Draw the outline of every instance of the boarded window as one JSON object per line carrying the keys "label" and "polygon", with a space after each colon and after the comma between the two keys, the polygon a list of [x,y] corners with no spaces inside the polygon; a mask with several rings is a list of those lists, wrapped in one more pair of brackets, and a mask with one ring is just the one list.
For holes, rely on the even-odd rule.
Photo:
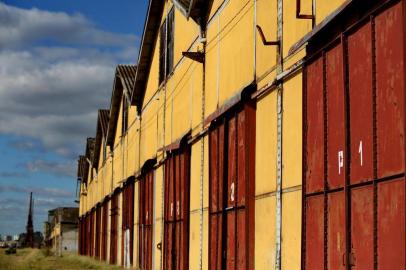
{"label": "boarded window", "polygon": [[153,211],[154,173],[152,170],[143,176],[140,180],[139,213],[139,264],[141,269],[148,270],[152,269],[152,252],[153,222]]}
{"label": "boarded window", "polygon": [[125,185],[123,189],[122,215],[122,251],[123,249],[122,256],[122,260],[123,266],[128,266],[132,265],[133,261],[133,243],[134,221],[134,183],[135,182],[131,181]]}
{"label": "boarded window", "polygon": [[187,148],[169,156],[165,163],[165,188],[164,221],[164,269],[188,269],[189,241],[189,195],[190,173],[190,149],[188,146]]}
{"label": "boarded window", "polygon": [[252,234],[254,230],[255,155],[255,107],[249,103],[239,106],[229,113],[212,128],[209,135],[209,252],[209,269],[254,269],[254,244]]}
{"label": "boarded window", "polygon": [[405,230],[398,230],[405,227],[405,207],[404,96],[404,48],[402,44],[404,30],[402,8],[402,3],[394,1],[391,5],[376,10],[374,14],[355,24],[338,39],[322,50],[312,58],[305,68],[304,117],[305,121],[304,142],[304,231],[303,237],[305,269],[386,269],[403,269],[405,265]]}
{"label": "boarded window", "polygon": [[160,30],[160,46],[159,51],[160,49],[159,58],[159,84],[171,73],[173,69],[174,53],[174,8],[172,8],[168,14],[167,18],[162,24]]}

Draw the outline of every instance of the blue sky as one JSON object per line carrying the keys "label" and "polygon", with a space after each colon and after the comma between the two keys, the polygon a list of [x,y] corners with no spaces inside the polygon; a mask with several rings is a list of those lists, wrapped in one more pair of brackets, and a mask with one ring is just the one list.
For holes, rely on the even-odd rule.
{"label": "blue sky", "polygon": [[0,2],[0,158],[0,235],[24,233],[27,215],[29,191],[33,191],[35,203],[34,229],[41,231],[49,209],[61,206],[73,206],[76,183],[76,175],[77,156],[83,152],[86,137],[94,136],[96,127],[97,108],[108,108],[112,87],[115,66],[120,63],[136,63],[148,0],[122,0],[118,1],[96,0],[9,0]]}

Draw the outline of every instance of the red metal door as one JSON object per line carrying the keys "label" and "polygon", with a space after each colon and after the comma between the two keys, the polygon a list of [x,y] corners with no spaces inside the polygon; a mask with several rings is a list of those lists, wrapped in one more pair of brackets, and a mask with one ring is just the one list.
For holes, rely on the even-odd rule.
{"label": "red metal door", "polygon": [[404,16],[402,8],[403,1],[392,1],[383,5],[339,35],[334,41],[328,41],[329,45],[310,58],[305,69],[304,84],[304,177],[304,225],[303,244],[305,249],[303,269],[405,269],[405,154],[404,67]]}
{"label": "red metal door", "polygon": [[88,254],[92,257],[94,257],[94,253],[95,233],[95,210],[93,209],[90,213],[90,217],[89,215],[90,221],[90,254]]}
{"label": "red metal door", "polygon": [[116,264],[117,262],[117,255],[118,249],[117,251],[118,233],[118,216],[119,212],[118,205],[118,197],[119,195],[120,194],[116,193],[112,196],[111,200],[110,219],[111,217],[110,228],[110,261],[109,259],[110,264]]}
{"label": "red metal door", "polygon": [[152,251],[153,221],[153,191],[154,175],[154,171],[150,171],[143,176],[140,180],[140,199],[139,203],[140,207],[139,218],[140,218],[139,225],[140,223],[139,234],[139,262],[141,269],[146,270],[152,269]]}
{"label": "red metal door", "polygon": [[97,206],[95,214],[96,216],[95,241],[95,257],[99,259],[100,259],[100,249],[101,231],[101,206]]}
{"label": "red metal door", "polygon": [[164,232],[164,269],[188,269],[189,241],[189,194],[190,172],[190,148],[187,146],[170,154],[165,164],[165,192],[164,219],[165,223]]}
{"label": "red metal door", "polygon": [[108,204],[108,200],[106,200],[102,205],[102,218],[101,231],[102,235],[101,246],[101,260],[106,261],[107,259],[107,238],[108,230],[107,232],[108,226]]}
{"label": "red metal door", "polygon": [[[132,265],[133,263],[133,243],[134,221],[134,182],[131,180],[124,186],[123,191],[122,214],[122,251],[123,249],[122,256],[122,264],[125,265],[125,262],[129,259],[129,264]],[[125,243],[126,241],[125,236],[128,230],[129,237],[129,242],[127,248]],[[126,252],[129,252],[129,258],[124,258],[126,257]],[[124,251],[127,249],[129,251]]]}
{"label": "red metal door", "polygon": [[253,269],[253,261],[254,245],[252,233],[247,233],[254,230],[254,191],[255,175],[254,171],[255,165],[255,107],[249,102],[238,106],[227,114],[209,133],[209,150],[210,154],[209,167],[209,189],[210,194],[209,205],[209,269]]}

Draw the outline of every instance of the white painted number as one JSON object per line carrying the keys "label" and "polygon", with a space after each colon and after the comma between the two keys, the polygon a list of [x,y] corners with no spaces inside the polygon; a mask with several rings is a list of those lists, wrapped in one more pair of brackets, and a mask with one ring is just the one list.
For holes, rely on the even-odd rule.
{"label": "white painted number", "polygon": [[361,139],[359,146],[359,151],[358,151],[360,155],[360,163],[362,167],[363,165],[363,148],[362,141]]}
{"label": "white painted number", "polygon": [[235,187],[234,182],[232,182],[230,187],[231,191],[230,198],[232,202],[235,200],[235,196],[234,193]]}
{"label": "white painted number", "polygon": [[340,176],[341,172],[341,168],[343,168],[344,164],[344,160],[343,151],[339,151],[338,154],[338,172]]}
{"label": "white painted number", "polygon": [[178,200],[177,202],[177,215],[181,214],[180,213],[180,205]]}
{"label": "white painted number", "polygon": [[170,207],[171,209],[171,218],[173,215],[173,203],[172,202]]}

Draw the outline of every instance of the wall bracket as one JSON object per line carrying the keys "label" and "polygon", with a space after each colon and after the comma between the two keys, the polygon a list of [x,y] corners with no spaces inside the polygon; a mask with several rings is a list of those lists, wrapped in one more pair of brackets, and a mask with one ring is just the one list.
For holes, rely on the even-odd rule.
{"label": "wall bracket", "polygon": [[263,45],[268,46],[280,46],[280,42],[279,40],[275,41],[270,41],[266,40],[265,36],[262,29],[259,25],[256,25],[257,31],[259,32]]}
{"label": "wall bracket", "polygon": [[202,63],[204,62],[205,56],[203,52],[190,52],[186,51],[188,52],[182,52],[182,55],[185,57],[197,62]]}

